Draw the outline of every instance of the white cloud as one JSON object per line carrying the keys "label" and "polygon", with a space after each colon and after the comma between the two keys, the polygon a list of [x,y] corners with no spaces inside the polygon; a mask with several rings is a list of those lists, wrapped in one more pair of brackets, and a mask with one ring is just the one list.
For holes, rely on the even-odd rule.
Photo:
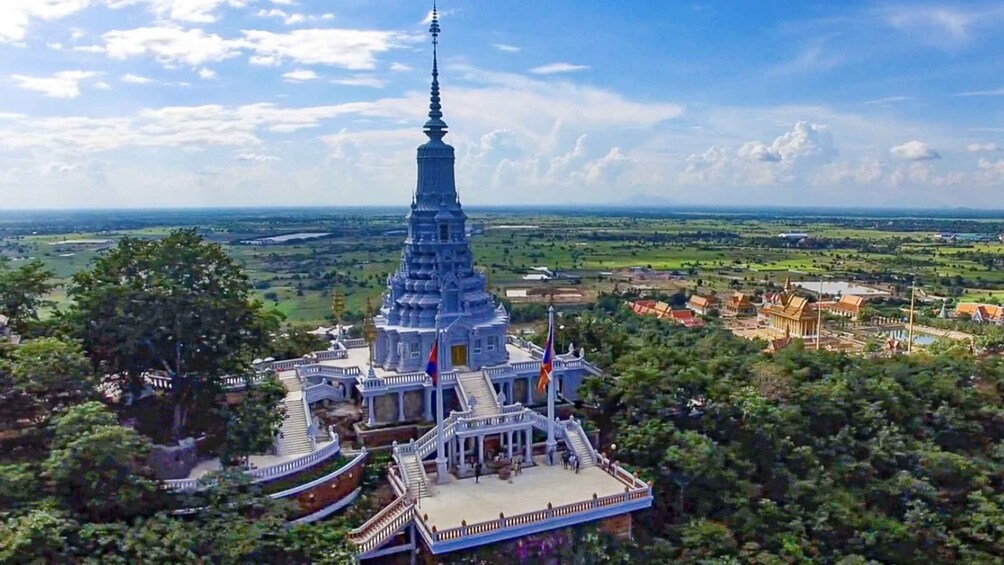
{"label": "white cloud", "polygon": [[863,104],[868,105],[889,105],[897,103],[910,101],[914,99],[913,97],[909,96],[889,96],[887,97],[870,100],[863,102]]}
{"label": "white cloud", "polygon": [[591,67],[584,65],[580,65],[563,62],[557,62],[550,64],[544,65],[532,68],[530,72],[534,74],[545,75],[574,72],[585,70],[587,70]]}
{"label": "white cloud", "polygon": [[839,154],[832,135],[825,126],[800,120],[787,132],[777,137],[769,144],[754,140],[745,143],[733,152],[729,147],[713,146],[702,153],[696,153],[687,158],[681,178],[686,183],[723,183],[736,186],[758,186],[789,182],[810,177],[814,172],[830,163]]}
{"label": "white cloud", "polygon": [[277,33],[259,30],[244,30],[241,45],[253,52],[251,64],[273,66],[288,60],[300,64],[319,64],[337,66],[352,70],[370,70],[375,68],[376,54],[407,46],[423,38],[391,31],[377,31],[342,29],[300,29],[285,33]]}
{"label": "white cloud", "polygon": [[55,98],[77,98],[80,94],[79,83],[84,80],[98,76],[102,73],[90,71],[73,70],[57,72],[50,77],[36,77],[16,74],[11,76],[19,88],[42,93],[45,96]]}
{"label": "white cloud", "polygon": [[886,22],[890,25],[903,31],[909,32],[927,40],[949,46],[967,43],[970,39],[971,28],[978,20],[980,16],[976,12],[968,11],[942,6],[930,6],[902,5],[885,9],[883,15]]}
{"label": "white cloud", "polygon": [[199,77],[205,80],[209,80],[213,79],[217,76],[216,72],[208,68],[201,68],[198,72]]}
{"label": "white cloud", "polygon": [[111,31],[103,35],[105,44],[102,48],[110,58],[119,60],[148,55],[155,57],[161,63],[170,66],[181,64],[200,66],[210,62],[217,62],[239,55],[238,43],[224,39],[215,34],[209,34],[200,29],[183,29],[168,25],[161,26]]}
{"label": "white cloud", "polygon": [[1004,150],[1004,147],[1003,147],[996,143],[986,143],[982,144],[975,143],[968,145],[967,150],[970,152],[995,152]]}
{"label": "white cloud", "polygon": [[996,89],[975,91],[961,92],[956,94],[956,96],[1004,96],[1004,86]]}
{"label": "white cloud", "polygon": [[90,4],[90,0],[3,0],[0,4],[0,43],[9,42],[19,42],[25,39],[28,26],[33,19],[54,20],[66,17],[85,8]]}
{"label": "white cloud", "polygon": [[939,159],[941,158],[940,154],[926,143],[917,140],[913,140],[891,148],[890,153],[894,156],[900,159],[916,161]]}
{"label": "white cloud", "polygon": [[995,184],[1004,183],[1004,159],[999,159],[995,161],[981,157],[978,162],[978,170],[976,176],[976,180],[983,183],[990,184]]}
{"label": "white cloud", "polygon": [[282,160],[279,157],[272,155],[257,153],[244,152],[236,155],[235,159],[239,161],[262,162],[273,162]]}
{"label": "white cloud", "polygon": [[132,74],[125,74],[120,77],[120,80],[125,83],[132,84],[138,84],[142,85],[151,84],[157,82],[156,80],[146,77],[138,75]]}
{"label": "white cloud", "polygon": [[496,43],[491,44],[496,49],[505,52],[509,52],[513,53],[522,51],[520,47],[508,44]]}
{"label": "white cloud", "polygon": [[333,80],[332,83],[350,86],[360,86],[374,88],[383,88],[385,85],[385,81],[374,76],[362,75],[358,75],[350,78],[338,79]]}
{"label": "white cloud", "polygon": [[409,65],[397,62],[393,62],[390,66],[390,70],[396,72],[404,72],[413,70],[413,67],[409,66]]}
{"label": "white cloud", "polygon": [[286,82],[301,82],[318,79],[318,76],[315,71],[298,69],[298,70],[291,71],[283,74],[282,77]]}
{"label": "white cloud", "polygon": [[263,8],[256,13],[256,16],[261,17],[273,17],[282,19],[285,25],[292,25],[303,22],[306,18],[303,14],[297,13],[290,14],[280,9],[274,8],[267,10]]}
{"label": "white cloud", "polygon": [[115,8],[140,4],[146,4],[160,19],[197,23],[213,23],[219,19],[218,9],[224,6],[239,8],[246,6],[249,0],[105,0],[110,7]]}

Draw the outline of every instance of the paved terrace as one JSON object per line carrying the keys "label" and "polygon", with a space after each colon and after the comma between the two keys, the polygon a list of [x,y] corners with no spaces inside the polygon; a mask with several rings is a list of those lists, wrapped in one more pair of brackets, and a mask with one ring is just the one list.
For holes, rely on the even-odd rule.
{"label": "paved terrace", "polygon": [[555,507],[592,499],[594,493],[601,497],[624,493],[625,484],[596,466],[581,469],[578,474],[557,464],[552,466],[546,465],[546,456],[538,456],[534,458],[536,465],[523,470],[522,474],[512,477],[511,482],[499,479],[497,474],[482,476],[477,484],[474,478],[458,479],[450,474],[448,483],[432,486],[434,496],[419,499],[417,511],[420,516],[429,515],[424,521],[430,529],[434,526],[440,531],[461,526],[463,521],[472,524],[497,520],[500,513],[510,516],[546,509],[549,502]]}

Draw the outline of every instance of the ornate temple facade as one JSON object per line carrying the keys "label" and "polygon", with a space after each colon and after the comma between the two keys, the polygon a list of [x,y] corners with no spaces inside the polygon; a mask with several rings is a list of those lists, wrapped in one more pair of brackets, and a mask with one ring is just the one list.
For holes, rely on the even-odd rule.
{"label": "ornate temple facade", "polygon": [[[383,433],[397,425],[432,424],[432,429],[417,439],[392,445],[393,463],[388,478],[398,498],[351,535],[363,560],[401,552],[434,556],[520,539],[536,534],[561,532],[574,525],[593,522],[617,535],[630,535],[630,512],[652,506],[651,487],[594,448],[592,437],[575,418],[557,419],[556,403],[575,401],[583,378],[601,373],[569,344],[567,353],[552,352],[548,385],[539,388],[544,349],[507,333],[509,315],[487,291],[485,276],[475,270],[468,232],[454,177],[454,148],[443,141],[448,129],[443,117],[436,48],[440,29],[435,9],[430,30],[433,38],[433,64],[429,113],[423,131],[428,140],[417,149],[417,184],[406,220],[407,233],[398,269],[388,279],[380,310],[373,320],[372,342],[338,339],[330,349],[288,364],[295,372],[304,406],[323,401],[358,401],[364,414],[363,428]],[[437,379],[425,373],[425,366],[439,335]],[[562,456],[578,462],[575,471],[561,467]]]}

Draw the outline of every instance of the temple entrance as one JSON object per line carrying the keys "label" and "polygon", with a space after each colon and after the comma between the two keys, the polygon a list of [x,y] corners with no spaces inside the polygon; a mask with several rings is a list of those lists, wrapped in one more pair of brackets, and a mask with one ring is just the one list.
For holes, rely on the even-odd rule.
{"label": "temple entrance", "polygon": [[467,366],[467,345],[454,345],[451,349],[451,363],[453,367],[463,366]]}

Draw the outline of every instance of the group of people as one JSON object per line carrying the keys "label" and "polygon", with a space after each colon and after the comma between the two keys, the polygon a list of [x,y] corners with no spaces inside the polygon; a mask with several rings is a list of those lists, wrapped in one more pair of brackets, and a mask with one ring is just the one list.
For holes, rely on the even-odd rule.
{"label": "group of people", "polygon": [[[492,459],[496,468],[501,467],[505,462],[509,462],[513,476],[522,474],[523,458],[521,455],[516,455],[510,461],[500,453],[496,453]],[[483,474],[483,467],[481,463],[472,457],[471,462],[474,472],[476,483],[479,483],[480,476]]]}
{"label": "group of people", "polygon": [[564,451],[561,456],[563,468],[566,469],[573,469],[577,475],[580,468],[580,460],[578,456],[568,451]]}

